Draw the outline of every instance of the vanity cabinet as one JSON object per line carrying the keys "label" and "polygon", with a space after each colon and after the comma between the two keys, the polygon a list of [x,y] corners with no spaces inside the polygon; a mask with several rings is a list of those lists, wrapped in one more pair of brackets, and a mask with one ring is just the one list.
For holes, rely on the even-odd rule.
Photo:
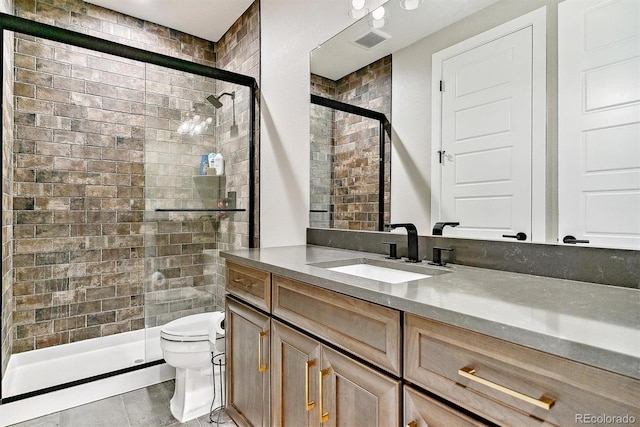
{"label": "vanity cabinet", "polygon": [[349,352],[383,369],[396,376],[401,376],[401,340],[400,311],[385,307],[287,278],[273,275],[273,314],[278,317]]}
{"label": "vanity cabinet", "polygon": [[440,402],[413,388],[406,385],[404,388],[404,418],[406,427],[447,427],[451,426],[462,427],[475,427],[486,426],[488,425],[467,416],[445,404]]}
{"label": "vanity cabinet", "polygon": [[272,327],[273,334],[272,345],[272,406],[272,426],[396,426],[400,424],[401,383],[334,350],[314,339],[285,325],[274,319]]}
{"label": "vanity cabinet", "polygon": [[591,424],[592,416],[618,416],[640,421],[640,381],[500,339],[380,305],[283,276],[227,261],[227,410],[239,426],[405,426],[415,427],[484,426],[492,423],[503,426],[561,426]]}
{"label": "vanity cabinet", "polygon": [[264,271],[228,261],[226,261],[226,291],[236,295],[245,301],[267,312],[271,312],[271,276],[269,272]]}
{"label": "vanity cabinet", "polygon": [[240,425],[255,426],[268,426],[270,418],[270,349],[271,321],[269,317],[249,306],[227,298],[225,320],[226,330],[232,332],[226,335],[226,362],[225,371],[227,382],[226,408],[231,417]]}
{"label": "vanity cabinet", "polygon": [[542,424],[562,426],[581,424],[581,417],[592,415],[626,416],[640,419],[638,400],[640,393],[640,382],[631,378],[578,363],[570,360],[470,331],[410,314],[405,314],[405,379],[499,425],[538,426]]}

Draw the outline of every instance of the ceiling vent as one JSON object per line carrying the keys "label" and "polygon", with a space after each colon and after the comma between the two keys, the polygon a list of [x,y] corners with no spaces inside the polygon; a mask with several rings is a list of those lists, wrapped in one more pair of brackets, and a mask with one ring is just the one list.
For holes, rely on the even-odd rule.
{"label": "ceiling vent", "polygon": [[385,33],[381,31],[376,29],[372,29],[372,30],[351,42],[364,49],[370,49],[391,38],[391,35]]}

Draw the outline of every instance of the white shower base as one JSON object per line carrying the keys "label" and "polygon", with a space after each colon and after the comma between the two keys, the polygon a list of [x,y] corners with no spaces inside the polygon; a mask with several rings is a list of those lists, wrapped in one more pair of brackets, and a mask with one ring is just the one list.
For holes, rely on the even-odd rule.
{"label": "white shower base", "polygon": [[2,384],[2,395],[3,399],[76,381],[162,359],[162,351],[160,347],[160,327],[155,327],[72,343],[11,355]]}

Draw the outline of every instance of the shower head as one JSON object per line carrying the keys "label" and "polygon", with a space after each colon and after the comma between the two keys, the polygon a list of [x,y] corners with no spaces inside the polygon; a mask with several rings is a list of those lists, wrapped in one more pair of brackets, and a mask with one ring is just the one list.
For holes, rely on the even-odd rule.
{"label": "shower head", "polygon": [[220,100],[223,96],[227,95],[231,97],[232,101],[232,109],[233,121],[232,125],[230,129],[230,136],[234,137],[238,136],[239,131],[235,116],[235,91],[231,92],[226,92],[221,94],[217,96],[212,94],[205,99],[209,102],[217,109],[221,108],[223,105]]}
{"label": "shower head", "polygon": [[214,96],[216,95],[211,95],[206,98],[206,100],[209,102],[217,109],[221,108],[223,104],[219,101],[219,97]]}
{"label": "shower head", "polygon": [[235,98],[235,92],[228,93],[226,92],[217,96],[215,95],[210,95],[205,99],[209,102],[217,109],[221,108],[223,104],[220,100],[223,96],[227,95],[231,97],[233,101]]}

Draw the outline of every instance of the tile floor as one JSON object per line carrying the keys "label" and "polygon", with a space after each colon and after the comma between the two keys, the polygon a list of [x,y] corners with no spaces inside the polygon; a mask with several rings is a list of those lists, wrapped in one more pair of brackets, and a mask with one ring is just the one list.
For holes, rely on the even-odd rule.
{"label": "tile floor", "polygon": [[66,410],[14,425],[14,427],[176,427],[180,426],[191,427],[210,427],[214,426],[233,427],[237,426],[231,421],[222,424],[210,423],[209,414],[186,423],[178,423],[170,413],[169,402],[174,390],[174,381],[171,380],[91,403]]}

